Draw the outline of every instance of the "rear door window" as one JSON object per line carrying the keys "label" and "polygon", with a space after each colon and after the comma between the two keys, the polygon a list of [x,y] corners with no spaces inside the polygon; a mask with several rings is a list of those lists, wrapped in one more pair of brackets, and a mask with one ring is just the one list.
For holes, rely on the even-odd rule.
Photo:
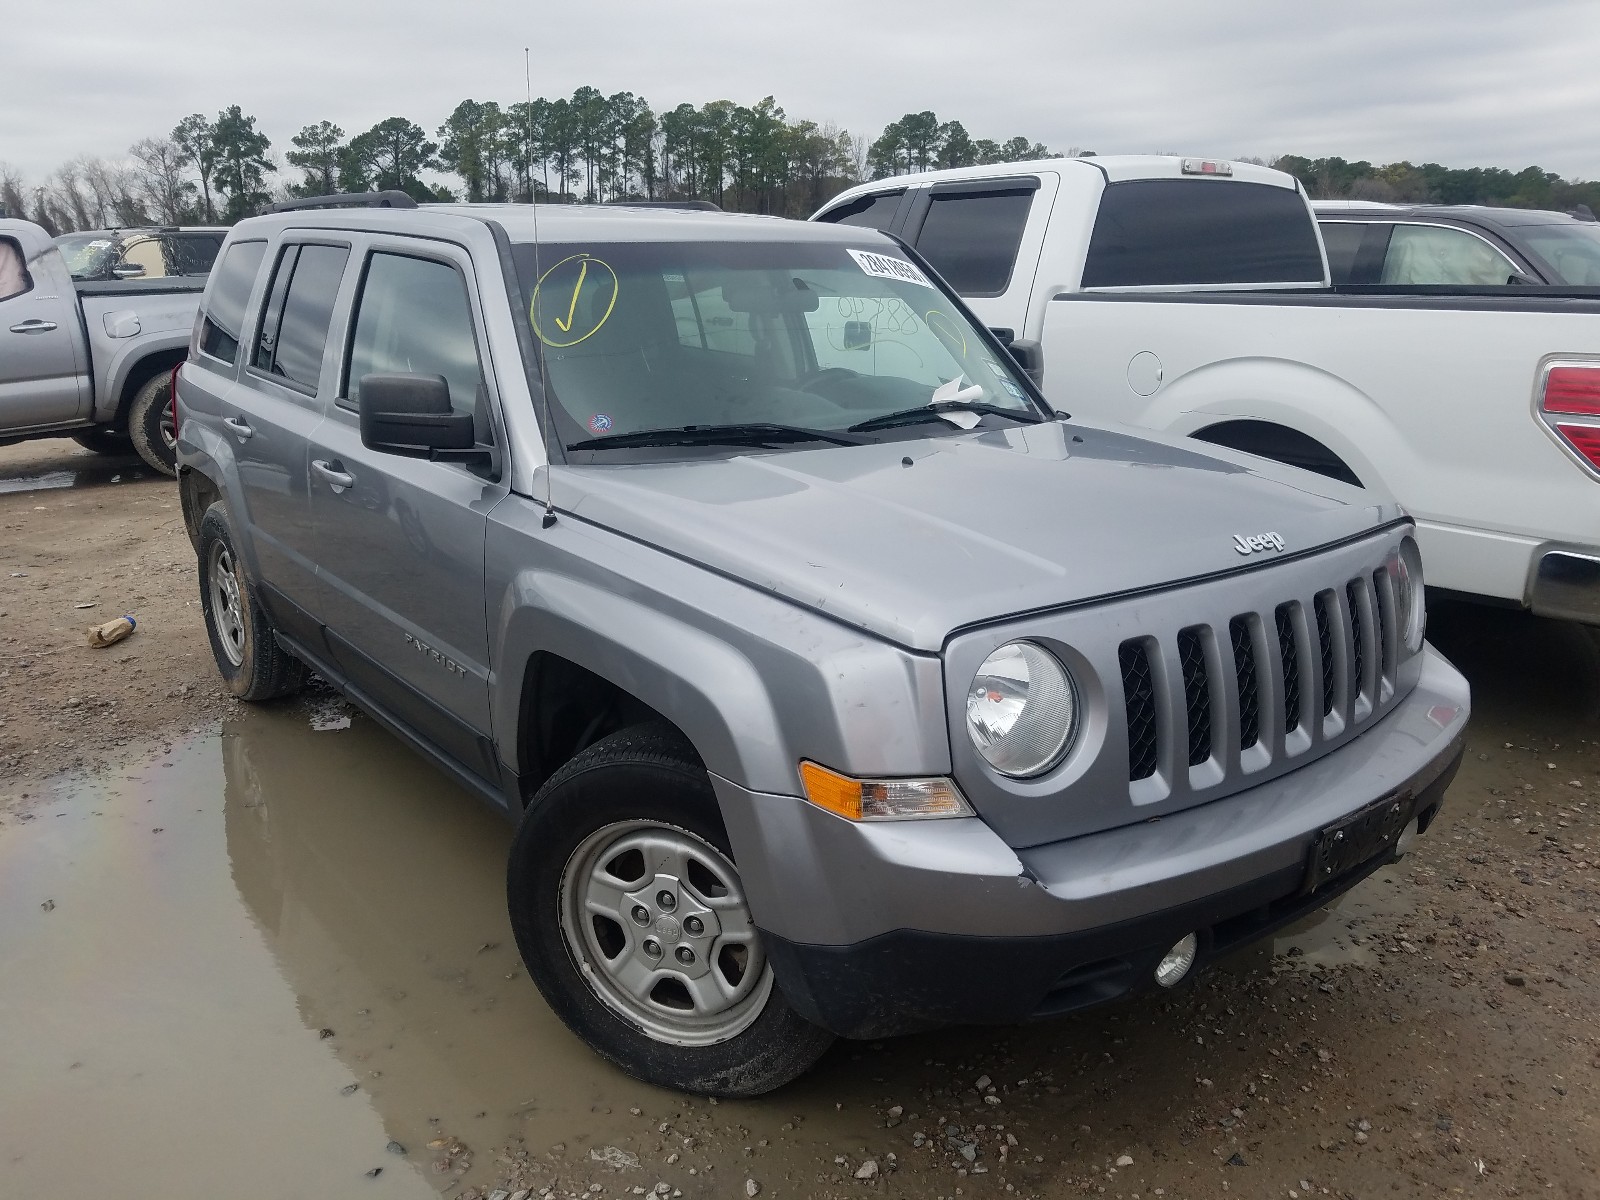
{"label": "rear door window", "polygon": [[1520,273],[1505,255],[1484,239],[1464,230],[1442,226],[1397,223],[1393,229],[1379,282],[1385,285],[1503,286]]}
{"label": "rear door window", "polygon": [[211,270],[221,247],[220,236],[183,234],[162,239],[162,245],[168,275],[187,276],[205,275]]}
{"label": "rear door window", "polygon": [[264,256],[266,245],[264,241],[235,242],[228,250],[207,291],[200,343],[202,353],[231,364],[236,362],[241,330],[249,297]]}
{"label": "rear door window", "polygon": [[917,248],[956,291],[965,296],[998,296],[1005,292],[1009,283],[1037,184],[1030,180],[1026,188],[1000,186],[990,190],[933,191],[929,208],[916,240]]}
{"label": "rear door window", "polygon": [[316,244],[294,244],[283,247],[277,264],[253,360],[255,368],[303,391],[316,391],[337,292],[349,253],[348,248]]}
{"label": "rear door window", "polygon": [[482,384],[482,375],[466,281],[454,267],[443,262],[387,252],[373,253],[358,302],[345,389],[351,403],[359,403],[360,380],[371,373],[439,375],[447,381],[453,410],[474,413]]}
{"label": "rear door window", "polygon": [[889,230],[906,192],[902,189],[888,192],[878,192],[863,196],[819,216],[818,221]]}
{"label": "rear door window", "polygon": [[1187,286],[1282,283],[1317,284],[1323,280],[1323,265],[1315,223],[1298,190],[1266,184],[1198,179],[1162,179],[1119,181],[1105,187],[1087,255],[1082,280],[1082,287]]}

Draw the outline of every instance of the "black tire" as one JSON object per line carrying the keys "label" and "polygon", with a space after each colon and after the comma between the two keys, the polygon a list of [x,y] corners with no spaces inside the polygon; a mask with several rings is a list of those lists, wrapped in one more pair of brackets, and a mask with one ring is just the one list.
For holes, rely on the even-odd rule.
{"label": "black tire", "polygon": [[[718,1097],[748,1097],[763,1094],[790,1082],[811,1067],[832,1043],[834,1036],[799,1017],[782,996],[762,956],[744,1026],[723,1040],[694,1045],[676,1044],[651,1033],[602,996],[606,967],[578,960],[588,952],[574,946],[563,926],[563,878],[585,847],[617,825],[639,822],[645,834],[690,835],[732,861],[731,851],[706,771],[682,735],[659,725],[641,725],[610,735],[567,762],[540,790],[525,812],[512,847],[508,869],[508,897],[512,927],[527,970],[558,1017],[595,1051],[631,1075],[658,1086]],[[697,903],[693,870],[683,870],[682,911]],[[660,922],[627,933],[645,940],[662,929]],[[660,967],[678,970],[660,956]],[[690,944],[686,932],[677,949]],[[618,949],[617,960],[633,951]]]}
{"label": "black tire", "polygon": [[167,476],[176,478],[176,446],[170,406],[171,392],[169,371],[160,371],[140,386],[128,409],[128,431],[133,448],[147,465]]}
{"label": "black tire", "polygon": [[273,625],[261,605],[239,559],[228,515],[221,501],[211,505],[202,516],[198,545],[200,593],[207,631],[219,671],[232,694],[244,701],[260,702],[295,693],[303,686],[307,673],[304,664],[284,650],[276,638]]}
{"label": "black tire", "polygon": [[73,435],[73,440],[83,447],[95,453],[107,456],[121,457],[134,454],[135,450],[131,439],[125,431],[120,431],[107,427],[102,427],[83,431]]}

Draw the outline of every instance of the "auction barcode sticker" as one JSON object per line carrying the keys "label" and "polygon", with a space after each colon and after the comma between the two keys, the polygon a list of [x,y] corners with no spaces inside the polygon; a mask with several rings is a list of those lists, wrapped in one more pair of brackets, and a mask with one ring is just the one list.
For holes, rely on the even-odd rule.
{"label": "auction barcode sticker", "polygon": [[932,284],[916,266],[901,258],[846,248],[848,252],[867,275],[896,281],[912,283],[931,288]]}

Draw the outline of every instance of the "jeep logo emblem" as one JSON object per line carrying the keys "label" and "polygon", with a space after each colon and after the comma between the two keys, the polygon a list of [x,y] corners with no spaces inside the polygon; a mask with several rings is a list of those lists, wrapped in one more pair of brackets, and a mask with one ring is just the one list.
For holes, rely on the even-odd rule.
{"label": "jeep logo emblem", "polygon": [[1270,549],[1282,552],[1285,548],[1284,540],[1279,533],[1272,532],[1263,534],[1247,536],[1243,535],[1234,535],[1233,546],[1240,555],[1249,555]]}

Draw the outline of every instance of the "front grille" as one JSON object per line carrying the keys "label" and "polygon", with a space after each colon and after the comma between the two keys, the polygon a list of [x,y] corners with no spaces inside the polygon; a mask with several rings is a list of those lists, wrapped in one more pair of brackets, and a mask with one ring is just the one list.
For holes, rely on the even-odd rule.
{"label": "front grille", "polygon": [[1155,692],[1148,651],[1141,641],[1127,641],[1119,648],[1119,655],[1124,691],[1129,740],[1130,780],[1147,779],[1154,774],[1158,765]]}
{"label": "front grille", "polygon": [[1203,763],[1210,757],[1212,748],[1211,727],[1212,722],[1208,670],[1201,627],[1191,627],[1179,632],[1177,640],[1187,711],[1188,745],[1188,762],[1192,767]]}
{"label": "front grille", "polygon": [[[1130,783],[1160,775],[1170,786],[1187,771],[1217,758],[1226,774],[1243,770],[1240,755],[1253,750],[1252,770],[1265,763],[1258,746],[1274,758],[1308,754],[1325,739],[1372,718],[1381,695],[1392,694],[1396,656],[1388,647],[1392,599],[1384,571],[1363,572],[1339,587],[1319,591],[1307,602],[1291,600],[1259,612],[1237,613],[1221,628],[1205,624],[1182,627],[1170,640],[1142,636],[1122,642],[1119,652],[1127,726]],[[1181,740],[1174,746],[1161,744],[1170,730]],[[1212,775],[1194,777],[1210,787],[1217,781]],[[1376,659],[1376,687],[1366,676]],[[1314,647],[1308,660],[1301,647]]]}

